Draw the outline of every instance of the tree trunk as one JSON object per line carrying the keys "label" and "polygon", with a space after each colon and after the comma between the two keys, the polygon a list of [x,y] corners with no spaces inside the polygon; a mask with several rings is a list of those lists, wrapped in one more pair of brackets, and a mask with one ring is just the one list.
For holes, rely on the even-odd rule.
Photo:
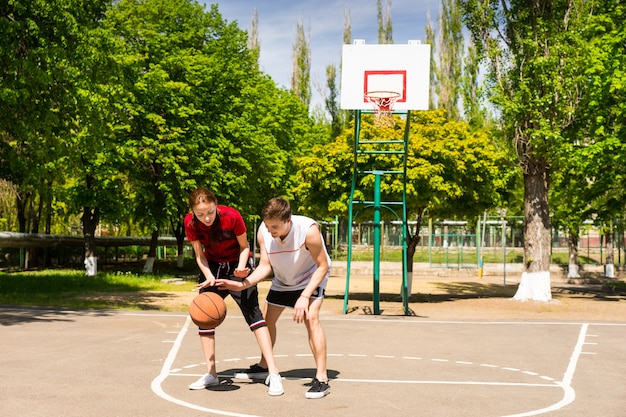
{"label": "tree trunk", "polygon": [[144,265],[143,272],[152,274],[154,270],[154,264],[156,259],[158,242],[159,233],[159,229],[155,229],[152,233],[151,237],[151,241],[146,262]]}
{"label": "tree trunk", "polygon": [[177,260],[177,268],[184,268],[184,244],[185,234],[183,221],[179,219],[175,222],[171,220],[171,227],[177,242],[178,253]]}
{"label": "tree trunk", "polygon": [[615,278],[614,269],[614,255],[613,232],[612,227],[606,228],[605,239],[606,258],[605,267],[605,277],[610,278]]}
{"label": "tree trunk", "polygon": [[17,212],[18,228],[20,233],[27,233],[27,222],[26,209],[29,199],[27,194],[17,192],[16,195],[16,204]]}
{"label": "tree trunk", "polygon": [[[40,196],[38,202],[37,207],[34,207],[34,201],[32,201],[33,205],[30,210],[31,214],[30,216],[31,220],[31,234],[38,234],[40,225],[41,218],[43,207],[43,200],[40,192]],[[29,267],[39,267],[39,252],[38,248],[33,247],[28,249],[28,254],[27,258],[29,261]]]}
{"label": "tree trunk", "polygon": [[178,249],[177,262],[176,267],[182,269],[184,269],[184,256],[185,258],[184,251],[184,245],[181,241],[179,244],[178,242]]}
{"label": "tree trunk", "polygon": [[[16,204],[18,225],[18,229],[20,233],[26,233],[26,224],[25,203],[26,199],[23,198],[21,193],[17,192],[16,195]],[[20,250],[21,254],[20,259],[20,268],[28,268],[27,253],[26,249],[22,248]]]}
{"label": "tree trunk", "polygon": [[410,297],[412,291],[413,269],[413,261],[416,248],[419,243],[421,238],[420,234],[422,218],[424,210],[423,208],[418,208],[416,215],[416,221],[415,232],[411,237],[410,229],[408,225],[406,226],[407,246],[407,259],[408,263],[407,268],[408,275],[407,279],[408,287],[408,296]]}
{"label": "tree trunk", "polygon": [[578,255],[579,232],[578,229],[570,229],[568,236],[569,259],[568,266],[568,271],[567,278],[580,278],[579,270]]}
{"label": "tree trunk", "polygon": [[[48,187],[47,188],[45,203],[46,203],[45,214],[45,228],[44,232],[47,236],[51,234],[52,212],[52,193],[51,189],[52,185],[52,181],[51,180],[47,182]],[[48,247],[44,247],[44,264],[47,268],[51,266],[50,252]]]}
{"label": "tree trunk", "polygon": [[514,298],[521,301],[531,300],[536,301],[551,301],[550,271],[550,249],[551,243],[548,202],[547,168],[542,169],[540,161],[533,161],[536,168],[527,170],[524,174],[524,266],[525,270],[522,274],[520,284]]}
{"label": "tree trunk", "polygon": [[87,276],[97,276],[97,259],[96,254],[95,233],[99,220],[99,208],[92,208],[84,206],[83,209],[82,221],[85,250],[85,258],[84,262]]}

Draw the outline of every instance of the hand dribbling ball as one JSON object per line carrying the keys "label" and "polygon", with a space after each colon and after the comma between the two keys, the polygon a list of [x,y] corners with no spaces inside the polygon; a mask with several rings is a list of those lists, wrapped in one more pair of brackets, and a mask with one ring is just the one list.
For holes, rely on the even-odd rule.
{"label": "hand dribbling ball", "polygon": [[225,319],[227,311],[225,302],[219,294],[212,292],[204,292],[197,295],[189,306],[189,314],[193,322],[199,327],[208,329],[212,329],[220,325]]}

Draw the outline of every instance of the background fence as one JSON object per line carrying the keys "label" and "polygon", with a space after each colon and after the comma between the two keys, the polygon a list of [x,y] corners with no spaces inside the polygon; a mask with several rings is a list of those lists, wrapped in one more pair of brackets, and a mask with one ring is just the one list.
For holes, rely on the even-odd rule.
{"label": "background fence", "polygon": [[[431,267],[459,268],[478,268],[483,263],[523,263],[523,226],[521,217],[500,219],[484,219],[474,224],[461,221],[428,221],[419,231],[420,239],[413,262],[429,262]],[[0,232],[0,269],[24,267],[25,263],[31,266],[50,266],[83,267],[84,251],[84,242],[81,236],[37,235],[25,235],[16,233]],[[147,256],[151,237],[107,237],[96,237],[98,264],[143,260]],[[578,250],[580,264],[603,264],[606,260],[605,238],[592,226],[587,224],[581,232]],[[401,261],[402,222],[390,221],[381,223],[381,261]],[[373,236],[374,226],[372,222],[353,223],[351,234],[353,249],[353,260],[371,260],[373,255]],[[338,220],[331,222],[321,222],[323,234],[332,259],[346,259],[347,235],[346,224]],[[568,264],[568,238],[562,231],[554,230],[552,236],[552,263]],[[159,238],[157,259],[176,259],[179,255],[175,237],[164,236]],[[626,238],[623,230],[616,230],[613,236],[613,253],[615,266],[624,265],[626,258],[625,244]],[[192,258],[194,253],[187,243],[183,249],[185,257]],[[256,236],[257,225],[253,226],[249,237]],[[251,248],[257,252],[256,243],[251,237]],[[416,222],[408,224],[414,234]]]}
{"label": "background fence", "polygon": [[[463,221],[429,221],[421,227],[419,233],[420,239],[414,260],[416,262],[428,262],[434,267],[479,267],[481,263],[523,263],[523,222],[521,217],[510,217],[503,219],[483,219],[474,225]],[[605,239],[595,227],[587,225],[581,230],[578,247],[579,263],[603,264],[606,260]],[[381,223],[381,261],[401,261],[401,222],[391,221]],[[373,250],[374,223],[370,222],[353,223],[352,230],[353,257],[370,258]],[[341,225],[336,222],[328,222],[323,224],[326,242],[334,258],[341,259],[347,246],[347,233],[340,231]],[[552,255],[553,263],[568,264],[568,236],[563,231],[552,230]],[[613,249],[614,261],[615,265],[623,265],[626,258],[625,244],[626,240],[624,230],[616,229],[613,235],[614,248]],[[415,222],[409,222],[411,233],[415,232]]]}

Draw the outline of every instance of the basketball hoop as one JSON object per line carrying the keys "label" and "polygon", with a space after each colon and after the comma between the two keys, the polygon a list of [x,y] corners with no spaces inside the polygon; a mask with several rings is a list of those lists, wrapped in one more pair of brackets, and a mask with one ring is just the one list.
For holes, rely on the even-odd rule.
{"label": "basketball hoop", "polygon": [[400,93],[391,91],[367,91],[364,96],[370,104],[371,103],[374,109],[375,125],[379,127],[391,127],[395,125],[392,115],[394,105],[400,96]]}

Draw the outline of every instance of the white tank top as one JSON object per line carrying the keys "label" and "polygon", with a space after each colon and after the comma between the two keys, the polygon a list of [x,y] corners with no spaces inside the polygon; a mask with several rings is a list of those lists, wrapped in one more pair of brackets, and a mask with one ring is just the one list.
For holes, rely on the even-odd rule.
{"label": "white tank top", "polygon": [[[259,227],[274,274],[271,289],[278,291],[291,291],[304,289],[318,266],[305,245],[306,234],[311,227],[317,224],[315,220],[304,216],[291,215],[291,228],[285,239],[273,238],[263,222]],[[328,262],[329,270],[319,287],[325,289],[330,271],[331,262],[325,246],[323,236],[321,236],[322,242],[322,247]]]}

